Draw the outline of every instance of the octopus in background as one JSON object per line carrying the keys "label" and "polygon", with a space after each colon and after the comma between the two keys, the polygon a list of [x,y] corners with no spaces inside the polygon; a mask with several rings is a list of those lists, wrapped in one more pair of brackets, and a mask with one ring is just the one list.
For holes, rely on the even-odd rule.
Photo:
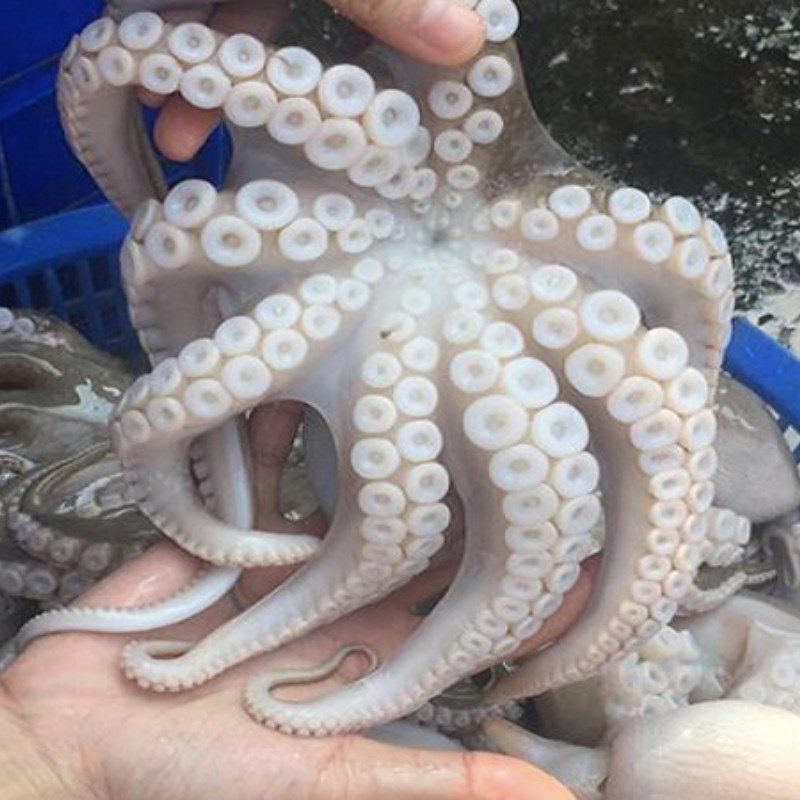
{"label": "octopus in background", "polygon": [[639,651],[604,669],[602,679],[571,686],[567,692],[557,692],[540,709],[539,724],[550,731],[560,731],[561,742],[528,732],[505,720],[494,719],[484,724],[485,743],[546,768],[572,790],[579,800],[638,800],[643,797],[677,798],[695,796],[712,799],[757,797],[761,800],[793,800],[800,785],[797,750],[800,722],[800,620],[799,609],[759,595],[742,593],[709,612],[666,626]]}
{"label": "octopus in background", "polygon": [[109,414],[133,379],[120,363],[92,347],[87,341],[59,320],[36,312],[16,312],[0,307],[0,605],[0,621],[10,619],[4,640],[23,616],[31,616],[37,606],[24,600],[33,600],[46,607],[67,603],[127,558],[138,554],[158,537],[158,533],[127,497],[119,461],[112,455],[107,427]]}
{"label": "octopus in background", "polygon": [[[465,1],[486,20],[486,49],[464,68],[432,68],[375,42],[352,63],[325,65],[308,48],[268,46],[246,33],[224,36],[198,21],[172,22],[122,0],[73,40],[63,58],[59,86],[62,115],[73,148],[110,198],[134,219],[121,256],[131,316],[154,369],[133,384],[113,413],[111,431],[130,491],[159,530],[212,567],[179,596],[142,610],[67,609],[44,615],[22,629],[20,644],[60,630],[148,631],[198,612],[232,589],[245,568],[305,563],[271,594],[199,642],[139,641],[126,645],[122,661],[128,677],[157,691],[185,691],[389,594],[425,570],[455,532],[456,507],[464,521],[463,561],[451,587],[395,656],[343,690],[301,703],[281,700],[271,690],[321,673],[258,675],[244,689],[245,706],[257,720],[288,733],[319,736],[359,730],[407,716],[464,679],[510,658],[558,609],[602,531],[602,562],[589,604],[580,618],[555,644],[523,661],[485,694],[489,705],[553,691],[624,663],[692,603],[722,603],[732,583],[710,598],[694,582],[703,560],[723,569],[746,562],[750,522],[714,501],[717,388],[734,305],[732,265],[723,231],[681,196],[656,204],[639,189],[614,186],[579,166],[550,139],[529,105],[513,40],[520,16],[512,0]],[[323,539],[254,529],[255,506],[243,420],[257,406],[288,398],[308,405],[307,467],[331,526]],[[233,135],[233,156],[223,189],[192,179],[167,190],[140,123],[135,87],[221,112]],[[728,495],[734,503],[736,463]]]}

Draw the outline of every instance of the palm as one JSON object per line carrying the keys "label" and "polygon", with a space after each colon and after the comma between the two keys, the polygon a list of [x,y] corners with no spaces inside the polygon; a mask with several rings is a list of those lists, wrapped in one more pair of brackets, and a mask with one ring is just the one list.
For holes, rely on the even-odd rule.
{"label": "palm", "polygon": [[[321,774],[345,743],[341,740],[294,740],[259,727],[246,715],[239,697],[245,674],[269,664],[311,665],[325,660],[344,643],[366,640],[379,651],[389,653],[393,641],[400,642],[409,634],[414,617],[401,611],[403,600],[393,597],[379,606],[364,610],[350,620],[300,642],[268,660],[258,660],[188,694],[160,696],[143,692],[124,678],[117,665],[121,641],[116,637],[96,635],[65,635],[43,640],[26,653],[8,674],[5,681],[12,696],[25,699],[23,712],[41,742],[69,742],[72,753],[57,753],[56,757],[72,757],[79,753],[92,753],[92,771],[99,771],[113,798],[221,797],[234,784],[239,798],[264,797],[263,776],[293,775],[286,763],[298,758],[312,774]],[[169,562],[169,579],[178,579],[191,569],[191,562],[175,552],[162,549],[113,579],[114,597],[126,597],[152,567],[152,561]],[[165,638],[196,638],[236,611],[228,600],[190,623],[164,631]],[[275,785],[272,797],[287,797],[288,788]],[[242,764],[258,764],[254,773],[242,768]],[[346,666],[358,668],[357,658]],[[105,593],[112,591],[108,584],[100,589]]]}
{"label": "palm", "polygon": [[[118,666],[122,637],[92,634],[62,634],[36,642],[2,678],[11,698],[20,698],[14,708],[57,766],[79,764],[89,785],[106,787],[106,796],[119,800],[160,800],[179,796],[199,800],[229,796],[233,786],[239,799],[328,798],[457,798],[478,797],[467,784],[474,771],[458,756],[441,757],[410,750],[400,751],[355,736],[324,739],[296,739],[260,727],[245,713],[240,695],[247,677],[267,667],[309,667],[324,662],[346,644],[364,644],[385,660],[412,633],[419,620],[409,608],[443,590],[452,576],[452,569],[444,564],[377,604],[365,608],[270,655],[253,660],[192,691],[170,696],[146,693],[125,678]],[[197,568],[197,562],[170,545],[163,544],[91,591],[81,603],[104,606],[140,605],[171,594],[184,585]],[[302,412],[295,404],[280,404],[254,413],[250,432],[261,523],[275,530],[292,527],[276,514],[280,474]],[[199,617],[160,632],[163,639],[196,640],[239,612],[230,596]],[[241,601],[248,605],[265,595],[286,576],[284,569],[249,572],[241,584]],[[531,649],[559,633],[579,610],[589,579],[579,585],[562,611],[527,647]],[[337,681],[355,679],[364,669],[363,659],[353,656],[337,675],[314,689],[321,692]],[[385,792],[384,779],[403,786],[396,795]],[[320,529],[320,519],[307,521],[305,529]],[[423,772],[436,783],[426,787],[419,780]]]}

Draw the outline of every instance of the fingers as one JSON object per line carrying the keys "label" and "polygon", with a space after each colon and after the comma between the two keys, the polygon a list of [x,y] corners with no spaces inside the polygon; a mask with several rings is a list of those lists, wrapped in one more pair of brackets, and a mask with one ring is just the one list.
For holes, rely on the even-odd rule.
{"label": "fingers", "polygon": [[573,795],[554,779],[528,764],[504,757],[482,753],[455,754],[397,748],[358,737],[347,737],[331,743],[333,750],[315,784],[318,788],[309,800],[321,800],[333,797],[345,797],[351,800],[498,800],[574,800]]}
{"label": "fingers", "polygon": [[437,64],[452,65],[465,62],[479,51],[484,41],[485,31],[483,23],[477,15],[453,0],[326,0],[334,7],[378,38],[412,55]]}
{"label": "fingers", "polygon": [[581,566],[581,574],[577,583],[565,596],[561,608],[551,617],[547,619],[535,636],[523,643],[520,649],[515,652],[512,657],[517,658],[533,653],[557,639],[570,628],[583,611],[587,604],[594,585],[600,562],[599,556],[595,556],[586,560]]}
{"label": "fingers", "polygon": [[280,483],[285,463],[291,452],[292,446],[304,412],[302,404],[288,401],[275,403],[256,409],[250,417],[248,432],[252,455],[253,476],[261,524],[268,525],[268,521],[277,515]]}
{"label": "fingers", "polygon": [[210,134],[221,120],[220,111],[199,109],[191,105],[178,95],[173,95],[166,100],[157,120],[154,133],[155,145],[169,159],[182,162],[191,160],[201,148]]}
{"label": "fingers", "polygon": [[[178,95],[173,95],[163,102],[163,98],[159,101],[147,93],[140,96],[142,102],[153,107],[163,105],[154,133],[156,145],[163,154],[172,160],[182,162],[191,160],[201,148],[215,127],[219,124],[221,117],[219,112],[198,109],[190,105]],[[218,5],[208,23],[211,27],[224,33],[247,32],[263,41],[272,39],[283,23],[287,12],[288,0],[237,0]]]}

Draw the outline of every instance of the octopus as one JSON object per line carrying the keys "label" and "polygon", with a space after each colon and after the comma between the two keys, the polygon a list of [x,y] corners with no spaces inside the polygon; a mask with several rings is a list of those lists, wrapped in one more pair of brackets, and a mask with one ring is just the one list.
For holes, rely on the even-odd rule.
{"label": "octopus", "polygon": [[106,422],[133,377],[117,362],[94,347],[58,319],[36,312],[16,312],[0,307],[0,602],[3,608],[0,619],[30,616],[37,604],[47,606],[69,602],[127,558],[137,555],[159,535],[127,495],[120,464],[112,452]]}
{"label": "octopus", "polygon": [[[505,720],[494,719],[484,724],[485,737],[496,747],[549,769],[572,789],[578,800],[631,800],[645,796],[680,797],[695,794],[710,799],[755,796],[777,800],[795,798],[800,781],[795,746],[800,726],[800,621],[797,608],[761,595],[741,593],[709,612],[666,626],[638,651],[604,669],[601,679],[569,688],[572,696],[553,700],[543,718],[551,728],[560,728],[567,741],[558,741],[531,733]],[[730,764],[731,781],[705,768],[693,740],[701,739],[704,758],[712,759],[715,766]],[[591,721],[588,734],[573,712],[579,701]],[[583,740],[582,745],[569,740],[573,736]]]}
{"label": "octopus", "polygon": [[[487,45],[467,66],[447,68],[426,65],[376,42],[350,63],[326,64],[306,47],[267,45],[245,32],[225,36],[196,19],[162,17],[141,3],[120,2],[71,41],[61,63],[58,97],[71,146],[107,194],[133,221],[121,255],[130,314],[153,370],[135,381],[112,413],[110,431],[131,496],[161,532],[209,566],[185,592],[142,610],[62,608],[24,626],[18,645],[60,630],[147,632],[196,614],[230,591],[245,569],[299,565],[275,591],[198,642],[143,640],[126,644],[121,663],[128,678],[155,691],[183,692],[382,598],[427,569],[455,534],[456,509],[464,521],[463,553],[453,583],[397,654],[345,688],[308,701],[281,700],[273,689],[322,673],[263,673],[244,686],[244,705],[257,721],[292,735],[323,736],[371,728],[416,713],[434,719],[431,699],[476,693],[468,678],[508,660],[558,610],[602,533],[601,565],[587,608],[560,640],[518,663],[479,696],[488,709],[511,709],[513,699],[549,694],[615,669],[663,638],[676,613],[721,604],[742,585],[713,595],[696,581],[702,562],[724,569],[744,562],[752,529],[743,509],[715,504],[717,389],[734,306],[732,261],[721,228],[682,196],[656,202],[638,188],[616,185],[582,167],[551,139],[529,103],[513,39],[520,13],[512,0],[464,0],[486,21]],[[307,468],[330,525],[324,538],[256,529],[249,446],[243,423],[253,408],[280,400],[301,401],[308,409]],[[222,188],[193,178],[167,189],[140,121],[136,88],[220,112],[231,133],[234,154]]]}

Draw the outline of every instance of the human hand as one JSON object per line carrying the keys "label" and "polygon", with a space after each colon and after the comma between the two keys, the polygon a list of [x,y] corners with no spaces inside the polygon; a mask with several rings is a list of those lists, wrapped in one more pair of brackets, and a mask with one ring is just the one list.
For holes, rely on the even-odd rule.
{"label": "human hand", "polygon": [[[118,665],[124,638],[106,634],[59,634],[36,641],[0,679],[0,774],[18,777],[16,786],[4,776],[4,798],[11,800],[175,800],[201,800],[235,796],[239,800],[487,800],[568,800],[572,795],[549,776],[521,762],[494,755],[427,752],[392,747],[357,736],[311,739],[291,738],[257,725],[242,708],[241,690],[248,677],[264,669],[310,666],[323,662],[347,643],[363,643],[385,660],[409,636],[420,620],[409,612],[411,606],[443,590],[453,573],[446,566],[424,575],[380,603],[361,610],[266,657],[253,660],[192,691],[171,695],[149,694],[125,679]],[[121,570],[81,599],[81,606],[136,606],[164,597],[187,583],[198,563],[172,545],[162,545]],[[260,522],[274,530],[298,529],[279,515],[277,500],[281,470],[302,412],[297,404],[283,403],[258,410],[250,421],[254,453],[254,483],[259,489]],[[198,618],[159,633],[165,639],[197,639],[240,612],[230,596]],[[578,613],[589,590],[586,576],[568,597],[562,609],[525,647],[530,651],[559,635]],[[240,586],[240,604],[254,603],[286,576],[285,570],[250,571]],[[365,666],[352,657],[323,689],[358,676]],[[315,518],[310,528],[318,530],[322,522]]]}
{"label": "human hand", "polygon": [[[432,63],[450,65],[464,62],[477,53],[484,41],[484,25],[479,16],[457,0],[326,0],[329,4],[374,36],[413,56]],[[142,90],[139,95],[143,103],[152,107],[162,107],[154,133],[156,143],[161,152],[173,160],[186,161],[193,157],[220,121],[219,112],[194,108],[177,94],[166,99]],[[247,32],[263,41],[269,41],[281,27],[288,11],[289,0],[236,0],[218,4],[208,21],[209,26],[224,33]]]}

